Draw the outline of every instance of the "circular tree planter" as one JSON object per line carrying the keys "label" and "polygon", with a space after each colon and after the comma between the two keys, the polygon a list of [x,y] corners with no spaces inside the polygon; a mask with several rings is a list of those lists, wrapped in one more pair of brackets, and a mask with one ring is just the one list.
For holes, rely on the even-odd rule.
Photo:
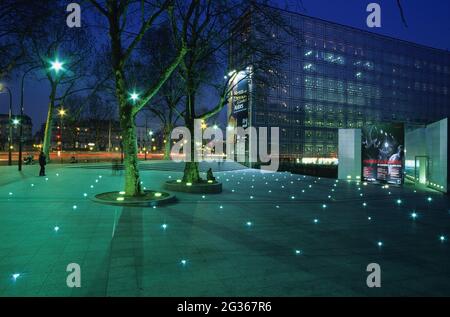
{"label": "circular tree planter", "polygon": [[175,196],[171,194],[164,192],[152,191],[146,190],[143,195],[136,197],[129,197],[125,196],[124,192],[108,192],[95,195],[92,199],[93,201],[98,203],[119,206],[147,207],[159,206],[170,203],[175,201]]}
{"label": "circular tree planter", "polygon": [[164,188],[170,191],[190,193],[199,194],[216,194],[222,192],[222,183],[215,181],[204,181],[197,183],[185,183],[179,180],[168,181],[164,184]]}

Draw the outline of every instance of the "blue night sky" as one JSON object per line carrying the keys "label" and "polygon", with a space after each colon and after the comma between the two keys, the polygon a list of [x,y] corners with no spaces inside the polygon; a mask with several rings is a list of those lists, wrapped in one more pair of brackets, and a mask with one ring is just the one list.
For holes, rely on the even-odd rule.
{"label": "blue night sky", "polygon": [[[302,8],[298,0],[275,0],[269,1],[271,5],[323,19],[393,37],[414,42],[421,44],[446,50],[450,49],[450,23],[449,19],[450,1],[438,0],[402,0],[403,7],[408,24],[408,29],[403,25],[395,0],[303,0],[306,13]],[[26,85],[25,104],[25,111],[33,120],[33,130],[37,131],[45,120],[47,110],[49,87],[44,82],[37,82],[29,78]],[[382,9],[382,28],[369,29],[366,25],[366,18],[368,14],[366,11],[367,3],[376,2],[380,4]],[[19,109],[19,86],[17,81],[12,80],[12,91],[14,95],[14,112],[17,113]],[[5,113],[7,106],[7,97],[3,93],[0,97],[0,112]],[[211,98],[206,95],[206,99]]]}

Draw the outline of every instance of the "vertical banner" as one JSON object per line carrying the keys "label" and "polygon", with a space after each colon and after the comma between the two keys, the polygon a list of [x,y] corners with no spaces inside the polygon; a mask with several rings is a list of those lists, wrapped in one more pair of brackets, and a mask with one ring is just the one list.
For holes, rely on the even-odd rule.
{"label": "vertical banner", "polygon": [[234,80],[233,86],[234,84],[235,86],[232,91],[232,97],[231,108],[229,112],[228,125],[234,127],[238,127],[247,128],[249,125],[249,79],[245,71],[240,71]]}
{"label": "vertical banner", "polygon": [[362,129],[362,157],[363,179],[367,181],[377,181],[385,183],[398,184],[403,184],[404,158],[404,127],[403,123],[394,123],[390,124],[379,124],[367,126]]}

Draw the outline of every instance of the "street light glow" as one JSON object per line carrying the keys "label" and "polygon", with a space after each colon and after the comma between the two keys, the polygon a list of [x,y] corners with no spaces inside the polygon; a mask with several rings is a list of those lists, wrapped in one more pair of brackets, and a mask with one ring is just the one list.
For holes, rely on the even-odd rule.
{"label": "street light glow", "polygon": [[133,93],[130,93],[130,99],[134,102],[136,102],[139,98],[139,94],[135,92],[131,92]]}
{"label": "street light glow", "polygon": [[66,116],[66,110],[62,109],[59,110],[59,114],[62,118],[65,114]]}
{"label": "street light glow", "polygon": [[13,122],[13,125],[17,126],[20,122],[20,120],[18,119],[13,119],[12,124]]}
{"label": "street light glow", "polygon": [[51,62],[51,69],[55,71],[57,73],[62,70],[63,70],[63,63],[61,62],[57,59],[56,60]]}

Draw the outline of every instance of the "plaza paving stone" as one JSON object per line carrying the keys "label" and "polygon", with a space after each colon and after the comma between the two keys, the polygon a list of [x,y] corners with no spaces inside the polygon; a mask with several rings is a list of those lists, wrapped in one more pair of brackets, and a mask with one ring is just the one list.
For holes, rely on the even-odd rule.
{"label": "plaza paving stone", "polygon": [[[375,185],[283,173],[263,173],[228,161],[219,168],[216,163],[201,163],[203,173],[212,165],[219,181],[223,183],[223,194],[205,195],[177,193],[178,203],[155,208],[139,208],[102,205],[89,200],[94,194],[122,189],[123,176],[112,174],[109,164],[77,165],[48,165],[47,179],[36,177],[38,166],[25,166],[21,175],[12,167],[0,167],[0,296],[387,296],[450,295],[450,209],[448,195],[410,185],[385,188]],[[163,190],[163,182],[182,177],[183,164],[171,162],[152,161],[141,164],[143,186],[153,190]],[[366,266],[374,262],[381,265],[382,288],[368,288]],[[81,267],[81,288],[68,288],[66,284],[68,263],[78,263]],[[410,217],[416,211],[417,218]]]}

